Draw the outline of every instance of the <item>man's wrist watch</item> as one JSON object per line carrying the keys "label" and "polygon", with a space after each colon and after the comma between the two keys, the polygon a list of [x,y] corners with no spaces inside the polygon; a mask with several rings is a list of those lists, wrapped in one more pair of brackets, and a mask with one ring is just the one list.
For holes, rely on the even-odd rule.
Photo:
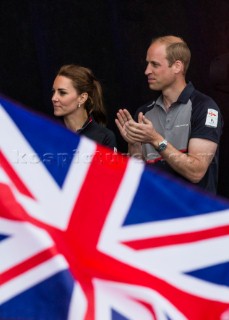
{"label": "man's wrist watch", "polygon": [[161,141],[158,145],[158,146],[159,147],[154,149],[158,152],[161,152],[165,150],[167,148],[167,144],[168,144],[167,140],[163,139],[165,140]]}

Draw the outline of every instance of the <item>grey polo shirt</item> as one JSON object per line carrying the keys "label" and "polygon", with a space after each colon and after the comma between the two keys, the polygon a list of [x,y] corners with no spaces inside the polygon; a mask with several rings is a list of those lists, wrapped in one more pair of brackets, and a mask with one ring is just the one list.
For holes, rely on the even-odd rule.
{"label": "grey polo shirt", "polygon": [[[210,140],[219,143],[222,132],[222,126],[223,120],[219,108],[214,100],[198,91],[194,87],[192,83],[188,83],[176,102],[171,105],[168,112],[165,111],[161,95],[157,100],[143,106],[138,109],[134,118],[137,119],[138,113],[141,112],[150,120],[158,133],[159,133],[177,149],[182,152],[187,152],[189,140],[192,138],[198,138]],[[161,157],[151,144],[143,144],[142,148],[144,157],[147,164],[151,164],[170,172],[177,176],[179,176]],[[207,190],[216,193],[218,177],[218,150],[207,172],[202,180],[197,184]]]}

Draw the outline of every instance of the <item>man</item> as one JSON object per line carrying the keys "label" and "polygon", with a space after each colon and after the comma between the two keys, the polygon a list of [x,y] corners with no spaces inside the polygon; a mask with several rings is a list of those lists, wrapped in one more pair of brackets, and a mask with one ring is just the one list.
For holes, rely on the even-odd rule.
{"label": "man", "polygon": [[145,73],[148,78],[149,88],[152,90],[162,91],[158,99],[138,109],[134,120],[126,109],[119,110],[117,114],[116,124],[122,136],[128,143],[129,155],[140,157],[148,163],[161,168],[200,186],[206,190],[211,192],[216,193],[217,189],[218,171],[218,146],[222,130],[222,119],[219,108],[212,99],[196,90],[191,83],[186,83],[185,77],[189,64],[191,56],[190,50],[182,38],[171,36],[164,36],[153,40],[147,52],[146,60],[147,62]]}

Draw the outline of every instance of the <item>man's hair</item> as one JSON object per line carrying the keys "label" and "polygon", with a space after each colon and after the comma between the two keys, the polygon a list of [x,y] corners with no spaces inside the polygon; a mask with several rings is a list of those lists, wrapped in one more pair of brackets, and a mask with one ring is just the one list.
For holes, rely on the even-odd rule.
{"label": "man's hair", "polygon": [[166,36],[158,37],[153,39],[151,43],[152,44],[156,42],[161,42],[159,43],[165,44],[166,50],[166,59],[168,60],[169,66],[171,66],[178,60],[182,62],[184,66],[184,75],[185,75],[188,69],[190,62],[191,57],[191,53],[189,48],[187,44],[181,37],[177,37],[172,35],[168,35]]}

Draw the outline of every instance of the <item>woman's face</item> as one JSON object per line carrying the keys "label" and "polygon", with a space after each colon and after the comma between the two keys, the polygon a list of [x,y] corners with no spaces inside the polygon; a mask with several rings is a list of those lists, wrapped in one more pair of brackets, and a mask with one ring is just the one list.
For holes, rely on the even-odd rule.
{"label": "woman's face", "polygon": [[71,79],[68,78],[63,76],[57,76],[54,81],[53,87],[52,104],[53,102],[54,114],[56,116],[66,116],[71,114],[75,112],[78,108],[79,104],[81,100],[81,97],[73,86]]}

